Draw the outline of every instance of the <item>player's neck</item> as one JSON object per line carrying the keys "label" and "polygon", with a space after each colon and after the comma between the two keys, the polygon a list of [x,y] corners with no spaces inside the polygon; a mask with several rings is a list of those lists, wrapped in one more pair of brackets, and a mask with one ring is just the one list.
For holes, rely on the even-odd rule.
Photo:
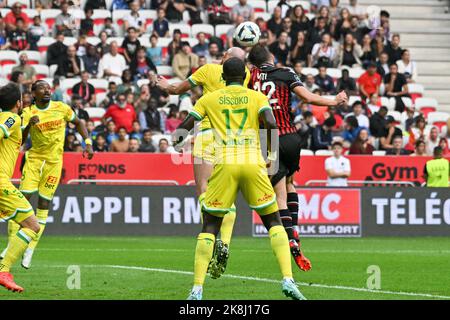
{"label": "player's neck", "polygon": [[48,108],[48,107],[50,103],[50,101],[46,102],[38,101],[40,102],[36,101],[35,106],[36,104],[37,108],[41,109],[45,109]]}
{"label": "player's neck", "polygon": [[238,81],[230,81],[225,83],[227,84],[225,85],[229,86],[234,85],[243,86],[243,83]]}

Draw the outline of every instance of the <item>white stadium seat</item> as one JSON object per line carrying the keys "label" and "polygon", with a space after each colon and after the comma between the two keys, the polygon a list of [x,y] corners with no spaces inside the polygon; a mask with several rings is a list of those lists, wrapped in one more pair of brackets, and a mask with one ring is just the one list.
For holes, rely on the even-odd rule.
{"label": "white stadium seat", "polygon": [[193,24],[191,28],[191,31],[192,37],[196,37],[198,33],[202,32],[206,34],[208,38],[209,37],[214,36],[215,32],[215,30],[213,26],[209,24]]}
{"label": "white stadium seat", "polygon": [[180,30],[182,34],[182,38],[189,38],[192,36],[191,33],[191,26],[188,24],[175,23],[171,23],[169,26],[169,31],[171,38],[173,35],[174,30],[178,29]]}
{"label": "white stadium seat", "polygon": [[402,100],[405,106],[405,107],[409,108],[413,107],[413,102],[411,98],[407,97],[402,97]]}
{"label": "white stadium seat", "polygon": [[401,121],[401,113],[397,111],[390,110],[389,112],[388,110],[388,116],[392,116],[395,120],[396,122],[400,123]]}
{"label": "white stadium seat", "polygon": [[93,85],[95,89],[95,93],[102,93],[107,91],[108,89],[108,81],[105,79],[97,79],[93,78],[95,79],[89,79],[88,82]]}
{"label": "white stadium seat", "polygon": [[6,4],[8,7],[12,7],[15,3],[20,3],[22,6],[22,8],[30,8],[30,0],[7,0],[6,3]]}
{"label": "white stadium seat", "polygon": [[391,101],[388,97],[381,97],[381,105],[386,107],[390,110],[392,110],[393,109]]}
{"label": "white stadium seat", "polygon": [[117,43],[119,47],[121,46],[124,39],[123,37],[111,37],[109,38],[108,38],[106,42],[108,43],[106,44],[110,44],[114,41],[117,42]]}
{"label": "white stadium seat", "polygon": [[29,64],[44,64],[45,62],[42,56],[38,51],[25,50],[18,53],[19,58],[21,54],[24,53],[26,54],[28,58]]}
{"label": "white stadium seat", "polygon": [[41,37],[37,43],[38,49],[41,53],[46,52],[48,48],[51,44],[55,43],[56,41],[54,38],[50,37]]}
{"label": "white stadium seat", "polygon": [[50,71],[48,65],[38,64],[33,66],[36,72],[36,76],[38,80],[39,79],[48,78],[50,75]]}
{"label": "white stadium seat", "polygon": [[48,30],[53,30],[53,27],[55,23],[56,17],[62,12],[58,9],[45,9],[40,11],[42,12],[40,13],[42,21],[47,25]]}
{"label": "white stadium seat", "polygon": [[146,85],[150,84],[150,80],[148,79],[139,79],[136,84],[137,84],[138,88],[140,88],[144,85]]}
{"label": "white stadium seat", "polygon": [[83,109],[88,113],[89,116],[92,120],[97,119],[101,119],[106,112],[107,111],[103,108],[95,107],[94,108],[90,107],[91,108],[87,108]]}
{"label": "white stadium seat", "polygon": [[317,150],[315,153],[316,156],[332,156],[333,154],[334,153],[330,150]]}
{"label": "white stadium seat", "polygon": [[372,152],[372,155],[377,156],[384,156],[386,155],[386,151],[384,150],[376,150]]}
{"label": "white stadium seat", "polygon": [[17,64],[19,60],[18,59],[19,57],[17,52],[16,51],[8,50],[2,50],[4,51],[0,51],[0,64],[1,66],[10,65],[10,64],[15,65]]}
{"label": "white stadium seat", "polygon": [[188,42],[189,42],[190,46],[192,47],[198,44],[199,42],[197,38],[186,38],[188,39],[183,39]]}
{"label": "white stadium seat", "polygon": [[333,68],[327,68],[326,73],[335,80],[340,79],[342,76],[342,71],[341,69]]}
{"label": "white stadium seat", "polygon": [[8,79],[9,80],[11,76],[12,70],[13,69],[15,65],[11,64],[6,64],[8,65],[4,65],[1,70],[1,76]]}
{"label": "white stadium seat", "polygon": [[353,68],[349,69],[349,75],[351,78],[358,79],[364,72],[365,74],[365,70],[363,69],[356,68]]}
{"label": "white stadium seat", "polygon": [[105,91],[104,93],[100,93],[96,94],[96,102],[97,108],[106,98],[107,94]]}
{"label": "white stadium seat", "polygon": [[300,155],[303,156],[313,156],[314,154],[315,153],[311,150],[305,149],[301,149]]}
{"label": "white stadium seat", "polygon": [[175,75],[171,66],[156,66],[158,75],[160,75],[166,77],[174,77]]}
{"label": "white stadium seat", "polygon": [[95,46],[101,42],[102,41],[98,38],[100,37],[87,37],[87,41],[90,45]]}
{"label": "white stadium seat", "polygon": [[69,90],[71,91],[74,85],[80,82],[82,80],[79,78],[67,78],[63,80],[62,80],[60,84],[63,92],[67,93],[68,89]]}
{"label": "white stadium seat", "polygon": [[270,13],[264,12],[255,12],[255,19],[260,18],[261,18],[266,21],[270,20],[272,16]]}
{"label": "white stadium seat", "polygon": [[70,46],[75,45],[76,42],[77,44],[77,38],[73,37],[65,37],[63,42],[66,46]]}
{"label": "white stadium seat", "polygon": [[447,120],[450,118],[450,114],[446,112],[441,112],[435,111],[437,112],[432,112],[428,113],[428,124],[438,126],[441,130],[443,126],[446,125]]}
{"label": "white stadium seat", "polygon": [[254,8],[254,12],[267,12],[267,5],[265,0],[255,0],[251,1],[250,5]]}
{"label": "white stadium seat", "polygon": [[359,96],[350,96],[348,101],[348,105],[352,106],[354,102],[355,103],[357,101],[361,101],[361,97]]}
{"label": "white stadium seat", "polygon": [[415,103],[416,109],[423,113],[426,117],[430,112],[434,112],[438,110],[438,103],[436,99],[432,98],[426,98],[418,97],[415,101]]}
{"label": "white stadium seat", "polygon": [[317,69],[316,68],[312,68],[306,67],[304,69],[303,67],[301,73],[306,76],[310,74],[313,74],[311,75],[315,76],[319,73]]}
{"label": "white stadium seat", "polygon": [[238,0],[223,0],[223,3],[226,7],[231,8],[238,3]]}
{"label": "white stadium seat", "polygon": [[297,5],[301,5],[306,12],[312,11],[311,10],[311,3],[308,1],[300,1],[292,0],[294,1],[290,1],[289,4],[291,7],[295,7]]}

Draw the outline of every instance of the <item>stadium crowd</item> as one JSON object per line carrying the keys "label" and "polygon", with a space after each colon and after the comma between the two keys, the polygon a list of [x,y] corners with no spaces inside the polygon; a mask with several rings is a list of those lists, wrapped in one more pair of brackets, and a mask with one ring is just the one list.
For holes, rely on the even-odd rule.
{"label": "stadium crowd", "polygon": [[[277,65],[292,67],[310,91],[329,97],[344,89],[350,97],[349,104],[329,108],[309,105],[292,96],[292,117],[304,142],[303,148],[314,151],[330,149],[334,141],[341,141],[349,154],[374,154],[430,156],[435,146],[441,145],[446,155],[450,154],[450,120],[440,119],[434,123],[427,116],[437,108],[416,108],[418,96],[410,90],[420,71],[408,50],[402,47],[400,35],[390,31],[390,14],[384,10],[372,14],[358,4],[357,0],[350,0],[349,6],[341,6],[338,0],[294,1],[276,1],[274,7],[269,5],[275,1],[165,0],[138,1],[112,0],[60,1],[36,0],[30,2],[38,14],[29,17],[23,8],[24,1],[13,2],[9,11],[5,10],[6,1],[0,1],[1,12],[6,14],[0,17],[0,52],[17,52],[18,62],[6,75],[4,62],[2,75],[22,87],[24,105],[32,104],[31,85],[37,78],[45,78],[52,83],[54,100],[67,102],[86,123],[94,141],[94,149],[98,152],[173,152],[168,136],[183,120],[202,93],[200,88],[194,88],[190,94],[172,98],[155,84],[156,74],[161,74],[175,82],[187,79],[193,72],[206,63],[220,63],[224,50],[234,45],[233,34],[237,25],[244,21],[254,21],[261,29],[260,43],[266,46],[273,53]],[[70,125],[67,129],[65,151],[77,151],[81,149],[81,139]],[[52,72],[43,76],[30,59],[33,52],[43,52],[46,64]],[[127,10],[120,19],[113,19],[114,15],[99,18],[97,13],[105,9],[116,11]],[[187,21],[189,26],[201,26],[192,40],[182,26]],[[44,19],[43,13],[49,9],[59,10],[53,19]],[[48,46],[42,48],[43,38],[55,38]],[[103,89],[94,79],[103,79]],[[154,18],[150,19],[144,13],[153,12]],[[223,29],[223,35],[217,32],[219,27]],[[266,9],[261,9],[261,2],[265,3]],[[69,45],[67,39],[74,39]],[[81,10],[82,16],[75,14]]]}

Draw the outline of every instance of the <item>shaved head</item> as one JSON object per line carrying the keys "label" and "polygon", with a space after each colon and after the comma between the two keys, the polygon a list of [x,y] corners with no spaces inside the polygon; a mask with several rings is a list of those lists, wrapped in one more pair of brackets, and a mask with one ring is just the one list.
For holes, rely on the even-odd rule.
{"label": "shaved head", "polygon": [[242,49],[238,47],[230,47],[226,52],[223,58],[223,63],[227,60],[231,58],[237,58],[243,61],[245,61],[246,52]]}

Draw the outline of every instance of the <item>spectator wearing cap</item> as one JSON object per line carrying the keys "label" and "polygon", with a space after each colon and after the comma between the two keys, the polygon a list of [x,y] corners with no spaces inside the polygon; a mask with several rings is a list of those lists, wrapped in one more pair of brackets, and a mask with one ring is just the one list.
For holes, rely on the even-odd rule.
{"label": "spectator wearing cap", "polygon": [[243,17],[245,21],[254,21],[255,18],[254,11],[253,7],[249,4],[247,0],[239,0],[238,3],[233,6],[231,12],[231,16],[232,20],[235,20],[236,16],[241,16]]}
{"label": "spectator wearing cap", "polygon": [[81,81],[73,86],[72,91],[73,94],[79,96],[81,99],[83,104],[89,106],[94,107],[96,103],[96,99],[95,90],[94,86],[88,82],[88,81],[90,77],[89,73],[87,71],[83,71],[81,74]]}
{"label": "spectator wearing cap", "polygon": [[127,35],[123,41],[121,46],[124,50],[124,56],[126,60],[127,64],[129,64],[135,59],[137,51],[141,46],[140,42],[138,38],[138,33],[136,28],[134,27],[129,27],[127,30]]}
{"label": "spectator wearing cap", "polygon": [[42,24],[41,17],[38,15],[33,18],[33,24],[30,25],[27,32],[30,45],[30,50],[38,51],[38,46],[37,44],[42,36],[45,36],[47,33],[47,29],[45,25],[46,24]]}
{"label": "spectator wearing cap", "polygon": [[198,68],[198,56],[192,53],[191,48],[188,42],[183,42],[181,46],[181,50],[174,57],[172,65],[174,73],[179,79],[184,80],[188,77],[191,72],[193,68]]}
{"label": "spectator wearing cap", "polygon": [[344,187],[348,186],[347,180],[351,174],[351,169],[350,160],[343,156],[343,144],[338,141],[334,141],[331,147],[332,152],[333,150],[333,155],[325,160],[325,168],[328,178],[327,182],[327,186],[334,187]]}
{"label": "spectator wearing cap", "polygon": [[23,84],[29,86],[36,81],[36,72],[35,68],[31,65],[28,64],[28,57],[26,53],[21,53],[19,57],[19,65],[14,67],[11,72],[19,71],[23,73],[24,75],[24,80]]}
{"label": "spectator wearing cap", "polygon": [[384,150],[388,150],[394,148],[393,142],[395,137],[402,137],[403,133],[402,134],[402,130],[397,127],[396,128],[395,119],[391,116],[390,115],[386,117],[385,128],[383,135],[383,136],[380,137],[380,149]]}
{"label": "spectator wearing cap", "polygon": [[118,47],[117,42],[113,41],[110,46],[110,52],[104,55],[101,59],[99,65],[98,78],[103,78],[101,77],[109,78],[110,81],[120,81],[123,71],[128,68],[125,58],[118,52]]}
{"label": "spectator wearing cap", "polygon": [[167,19],[165,17],[166,14],[164,9],[160,8],[158,8],[157,13],[157,18],[153,23],[153,34],[157,35],[159,37],[169,37],[169,23]]}
{"label": "spectator wearing cap", "polygon": [[398,136],[394,136],[392,140],[392,147],[387,150],[386,151],[386,155],[396,155],[394,156],[408,155],[411,153],[410,152],[403,148],[403,137],[400,135],[396,135]]}
{"label": "spectator wearing cap", "polygon": [[384,79],[386,96],[395,98],[395,111],[403,112],[405,108],[405,105],[401,97],[409,97],[409,94],[406,77],[402,74],[398,72],[398,67],[396,63],[392,63],[389,69],[390,73],[386,75]]}
{"label": "spectator wearing cap", "polygon": [[315,77],[315,82],[319,87],[323,93],[323,94],[328,95],[332,95],[336,93],[334,82],[331,76],[327,75],[327,69],[324,65],[319,67],[319,72]]}
{"label": "spectator wearing cap", "polygon": [[77,94],[74,94],[71,101],[72,107],[73,110],[80,120],[81,119],[87,121],[89,120],[89,114],[84,109],[84,102],[82,98],[82,97]]}
{"label": "spectator wearing cap", "polygon": [[69,3],[65,1],[63,1],[60,6],[61,12],[57,17],[56,15],[55,23],[56,31],[61,32],[66,36],[72,37],[76,35],[77,30],[77,26],[75,17],[68,12],[69,8]]}
{"label": "spectator wearing cap", "polygon": [[198,43],[192,48],[193,53],[194,53],[199,56],[207,56],[208,54],[208,45],[206,37],[206,34],[203,32],[201,32],[197,34]]}
{"label": "spectator wearing cap", "polygon": [[15,2],[11,8],[12,10],[5,15],[4,21],[6,28],[7,31],[13,31],[17,29],[18,28],[17,23],[17,19],[22,19],[23,23],[25,29],[27,29],[29,23],[31,22],[30,19],[26,13],[22,11],[22,4],[18,2]]}
{"label": "spectator wearing cap", "polygon": [[314,129],[312,136],[311,150],[315,151],[323,149],[327,150],[330,148],[332,141],[332,128],[336,125],[336,121],[334,117],[328,117],[322,125],[317,125]]}
{"label": "spectator wearing cap", "polygon": [[412,83],[416,82],[418,74],[416,62],[411,60],[410,58],[410,54],[409,50],[403,50],[402,52],[401,59],[396,62],[398,66],[398,72],[403,74],[406,78],[408,83]]}
{"label": "spectator wearing cap", "polygon": [[362,74],[359,78],[357,82],[359,86],[360,94],[363,101],[373,94],[379,94],[380,86],[382,82],[382,78],[377,72],[376,66],[373,62],[369,62],[368,65],[367,71]]}
{"label": "spectator wearing cap", "polygon": [[26,27],[22,18],[17,18],[16,21],[16,28],[12,30],[8,31],[7,36],[8,42],[5,48],[11,50],[19,52],[20,51],[24,50],[28,50],[30,47],[27,34]]}
{"label": "spectator wearing cap", "polygon": [[62,32],[58,32],[55,38],[56,41],[49,46],[47,50],[47,65],[51,66],[52,65],[59,65],[59,61],[66,55],[68,47],[63,43],[64,41],[64,35]]}
{"label": "spectator wearing cap", "polygon": [[121,93],[122,94],[118,94],[117,100],[117,104],[111,105],[107,110],[104,116],[105,119],[111,119],[118,127],[122,127],[126,129],[126,132],[131,132],[133,128],[132,125],[133,121],[137,120],[136,114],[133,106],[127,103],[125,94]]}
{"label": "spectator wearing cap", "polygon": [[373,137],[378,138],[380,138],[384,136],[386,131],[386,116],[388,112],[388,111],[387,107],[383,106],[381,106],[377,112],[373,113],[371,117],[370,118],[370,131]]}
{"label": "spectator wearing cap", "polygon": [[84,67],[81,60],[76,54],[76,49],[73,45],[68,47],[66,54],[59,61],[57,70],[55,74],[61,77],[69,78],[73,78],[81,75],[81,71],[85,68]]}

